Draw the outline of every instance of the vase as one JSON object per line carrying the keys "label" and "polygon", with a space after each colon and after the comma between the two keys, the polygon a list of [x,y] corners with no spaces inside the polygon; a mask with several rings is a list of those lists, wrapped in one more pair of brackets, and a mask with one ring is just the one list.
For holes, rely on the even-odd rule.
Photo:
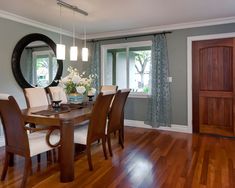
{"label": "vase", "polygon": [[68,103],[75,104],[79,104],[83,103],[84,97],[84,95],[83,94],[75,93],[70,93],[72,94],[67,94],[67,97]]}

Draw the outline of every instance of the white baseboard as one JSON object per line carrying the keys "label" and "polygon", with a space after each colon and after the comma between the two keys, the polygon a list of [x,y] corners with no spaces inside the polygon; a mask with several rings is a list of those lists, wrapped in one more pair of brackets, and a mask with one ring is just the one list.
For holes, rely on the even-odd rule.
{"label": "white baseboard", "polygon": [[192,133],[192,129],[186,125],[181,125],[171,124],[171,127],[164,127],[154,128],[151,126],[144,123],[144,121],[131,120],[125,119],[124,122],[125,126],[137,127],[144,128],[153,129],[169,131],[179,132],[186,133]]}

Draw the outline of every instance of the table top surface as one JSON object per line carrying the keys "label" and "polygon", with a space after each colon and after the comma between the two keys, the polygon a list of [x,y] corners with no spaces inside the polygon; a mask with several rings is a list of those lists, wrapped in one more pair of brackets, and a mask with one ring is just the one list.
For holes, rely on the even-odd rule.
{"label": "table top surface", "polygon": [[71,108],[71,110],[69,111],[51,115],[47,116],[35,114],[35,112],[38,112],[44,110],[50,110],[52,107],[50,105],[46,106],[35,107],[23,109],[22,112],[23,117],[25,122],[30,123],[40,124],[45,125],[52,125],[59,126],[64,122],[69,121],[73,121],[73,124],[79,123],[85,120],[89,119],[92,111],[93,104],[91,103],[90,103],[81,108]]}

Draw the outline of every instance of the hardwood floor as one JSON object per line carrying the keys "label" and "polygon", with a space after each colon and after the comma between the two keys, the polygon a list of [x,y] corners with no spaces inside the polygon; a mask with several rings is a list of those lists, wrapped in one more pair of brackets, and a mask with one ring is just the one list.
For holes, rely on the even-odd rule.
{"label": "hardwood floor", "polygon": [[[177,133],[138,128],[125,127],[125,147],[123,151],[117,143],[117,138],[112,139],[113,153],[114,157],[104,160],[101,144],[95,144],[92,149],[92,157],[94,168],[92,172],[88,170],[87,158],[84,153],[76,155],[75,164],[75,181],[68,183],[59,183],[59,168],[57,162],[47,162],[46,155],[42,154],[42,159],[40,164],[38,164],[36,158],[33,158],[33,175],[28,178],[28,187],[43,188],[64,187],[68,188],[87,187],[101,188],[110,187],[133,188],[152,188],[162,187],[171,188],[175,187],[180,188],[200,187],[204,188],[207,187],[216,188],[227,187],[231,188],[235,187],[235,140],[226,138],[215,137],[204,135]],[[10,167],[5,181],[0,183],[0,187],[19,187],[22,178],[23,160],[17,157],[15,161],[15,167]],[[4,157],[4,147],[0,151],[0,169],[1,171]]]}

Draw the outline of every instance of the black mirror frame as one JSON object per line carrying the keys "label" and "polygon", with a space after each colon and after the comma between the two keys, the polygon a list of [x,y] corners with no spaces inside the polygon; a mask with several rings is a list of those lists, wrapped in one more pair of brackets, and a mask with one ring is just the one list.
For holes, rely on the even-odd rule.
{"label": "black mirror frame", "polygon": [[[20,64],[21,55],[25,47],[30,43],[36,41],[42,41],[49,45],[55,54],[56,54],[56,44],[48,37],[42,34],[38,33],[35,33],[27,35],[20,40],[19,40],[14,49],[13,52],[11,60],[11,62],[13,74],[18,84],[23,88],[27,88],[34,87],[26,81],[21,71]],[[61,78],[63,70],[63,61],[61,60],[57,60],[58,68],[56,75],[54,79],[51,84],[46,87],[54,86],[58,85],[58,82],[55,80],[59,80]]]}

